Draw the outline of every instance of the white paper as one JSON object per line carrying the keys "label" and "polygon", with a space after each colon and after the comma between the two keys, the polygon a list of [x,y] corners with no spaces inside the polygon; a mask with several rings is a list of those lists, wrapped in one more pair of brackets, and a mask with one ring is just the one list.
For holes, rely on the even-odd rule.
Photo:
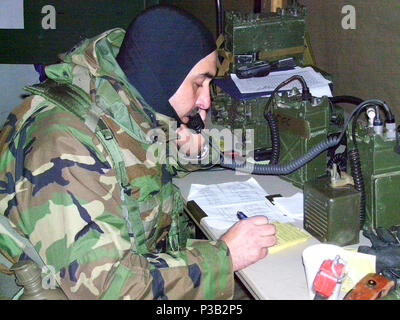
{"label": "white paper", "polygon": [[221,230],[225,230],[229,229],[232,225],[236,223],[237,221],[236,222],[229,220],[228,221],[217,218],[208,217],[204,217],[203,219],[202,217],[201,223],[206,223],[206,224],[214,229]]}
{"label": "white paper", "polygon": [[206,207],[206,210],[203,209],[209,217],[216,219],[220,219],[225,221],[229,221],[238,222],[237,211],[241,211],[246,214],[247,217],[260,216],[266,216],[270,222],[278,221],[281,222],[291,222],[294,220],[292,218],[285,216],[271,204],[270,205],[265,199],[264,201],[248,203],[244,203],[226,206],[214,207]]}
{"label": "white paper", "polygon": [[0,0],[0,29],[24,29],[24,15],[23,0]]}
{"label": "white paper", "polygon": [[231,182],[219,184],[207,185],[192,184],[188,197],[188,200],[195,200],[198,205],[202,208],[212,206],[221,206],[260,201],[264,201],[267,194],[257,182],[254,178],[251,178],[245,182]]}
{"label": "white paper", "polygon": [[[292,70],[273,72],[265,77],[256,77],[245,79],[239,79],[235,74],[231,74],[231,77],[237,87],[242,94],[248,93],[267,92],[271,92],[284,81],[294,75],[299,75],[303,77],[309,88],[312,95],[316,97],[321,97],[324,95],[333,96],[329,87],[330,81],[326,79],[319,73],[310,67],[302,68],[298,67]],[[299,81],[293,81],[279,90],[290,90],[296,87],[301,91],[302,86]]]}
{"label": "white paper", "polygon": [[304,198],[303,193],[299,192],[290,197],[278,197],[274,198],[274,203],[276,207],[277,207],[288,216],[293,218],[294,219],[304,220],[303,219],[304,203],[303,205]]}
{"label": "white paper", "polygon": [[[320,98],[324,96],[331,97],[333,97],[332,92],[329,86],[330,85],[325,85],[327,86],[323,86],[314,88],[310,88],[310,92],[313,97],[317,97]],[[301,89],[300,91],[302,91]]]}
{"label": "white paper", "polygon": [[270,222],[281,222],[283,223],[295,221],[290,217],[285,215],[264,197],[269,194],[260,186],[254,178],[251,178],[244,182],[233,182],[210,185],[204,185],[192,184],[187,201],[194,200],[207,215],[206,221],[212,227],[218,229],[227,229],[238,221],[237,215],[237,211],[241,211],[249,217],[260,215],[267,217]]}

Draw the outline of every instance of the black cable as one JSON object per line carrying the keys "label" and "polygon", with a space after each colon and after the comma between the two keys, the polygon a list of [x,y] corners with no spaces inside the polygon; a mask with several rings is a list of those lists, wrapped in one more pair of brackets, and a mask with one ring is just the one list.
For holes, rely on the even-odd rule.
{"label": "black cable", "polygon": [[[388,118],[387,121],[394,121],[394,118],[390,110],[386,104],[382,101],[378,100],[368,100],[361,104],[356,109],[358,110],[354,114],[354,118],[352,124],[352,131],[353,149],[348,152],[351,169],[351,173],[353,178],[354,184],[355,189],[361,193],[360,212],[360,228],[362,228],[365,222],[366,218],[366,197],[365,188],[361,166],[360,157],[357,144],[356,131],[357,122],[360,114],[366,108],[370,106],[374,106],[376,110],[376,114],[378,119],[380,120],[378,106],[382,106],[385,110],[386,114]],[[398,135],[396,132],[396,139],[398,139]]]}
{"label": "black cable", "polygon": [[[346,120],[344,127],[340,135],[341,139],[343,137],[350,122],[353,118],[360,110],[369,105],[378,103],[383,106],[383,103],[385,103],[379,100],[373,99],[371,100],[367,100],[358,105],[352,112]],[[390,117],[394,122],[394,118],[390,110],[389,111]],[[386,106],[388,109],[387,105]]]}
{"label": "black cable", "polygon": [[348,153],[351,169],[351,173],[353,178],[354,184],[355,189],[361,193],[360,208],[360,228],[361,230],[365,222],[366,214],[366,200],[365,187],[361,167],[360,156],[358,151],[359,150],[355,148]]}
{"label": "black cable", "polygon": [[[313,147],[309,152],[297,159],[285,165],[270,164],[266,165],[252,164],[245,162],[241,164],[236,163],[232,158],[230,163],[225,163],[225,158],[219,149],[221,157],[220,166],[234,170],[239,169],[237,170],[255,174],[270,175],[284,175],[289,174],[303,166],[312,160],[322,152],[338,144],[342,140],[350,122],[355,115],[358,117],[362,109],[371,104],[383,106],[386,112],[388,121],[394,122],[394,118],[388,106],[382,101],[374,99],[362,102],[355,108],[346,121],[341,133],[338,138],[334,137],[330,137]],[[302,84],[302,99],[310,101],[312,97],[304,78],[298,75],[294,75],[277,86],[272,93],[266,104],[264,112],[264,117],[268,120],[270,112],[270,105],[276,94],[280,89],[296,79]],[[332,99],[333,103],[346,102],[355,103],[360,102],[361,99],[350,96],[337,96]],[[213,144],[212,148],[216,148]]]}
{"label": "black cable", "polygon": [[217,14],[217,28],[218,36],[224,33],[224,17],[222,0],[216,0]]}
{"label": "black cable", "polygon": [[222,154],[220,165],[221,166],[229,169],[243,171],[249,173],[267,175],[286,175],[298,169],[312,160],[323,151],[336,145],[342,140],[349,124],[355,115],[358,112],[367,105],[378,102],[382,105],[382,101],[378,100],[367,100],[356,107],[347,119],[341,133],[338,138],[330,137],[327,140],[323,141],[315,146],[306,154],[286,165],[265,165],[253,164],[246,162],[239,164],[232,159],[230,159],[232,163],[226,163]]}
{"label": "black cable", "polygon": [[230,169],[242,171],[247,173],[263,175],[286,175],[291,173],[303,166],[312,160],[322,152],[331,147],[337,144],[339,140],[333,137],[326,140],[327,141],[323,141],[312,148],[309,152],[297,159],[293,161],[288,164],[282,165],[264,165],[256,164],[245,162],[241,164],[236,163],[233,159],[229,159],[232,163],[225,163],[224,156],[221,160],[220,166]]}
{"label": "black cable", "polygon": [[332,155],[331,156],[331,157],[327,164],[328,169],[333,167],[333,164],[336,164],[339,171],[340,172],[345,171],[347,164],[347,158],[345,155],[345,153],[340,153]]}
{"label": "black cable", "polygon": [[394,117],[389,107],[384,101],[376,99],[370,99],[372,100],[368,100],[369,104],[370,104],[382,107],[384,109],[386,116],[386,122],[393,123],[395,122]]}
{"label": "black cable", "polygon": [[265,107],[264,116],[269,112],[270,105],[276,94],[281,88],[287,85],[291,82],[297,80],[301,83],[302,87],[302,99],[305,100],[311,100],[311,96],[310,91],[303,77],[298,75],[293,75],[293,76],[284,81],[275,88],[268,99]]}
{"label": "black cable", "polygon": [[270,164],[278,164],[280,155],[280,140],[278,123],[275,117],[272,113],[268,112],[265,116],[267,120],[270,130],[271,138],[272,156],[271,154]]}
{"label": "black cable", "polygon": [[361,104],[364,100],[360,98],[353,96],[344,95],[342,96],[335,96],[328,99],[334,104],[343,103],[347,103],[357,105]]}
{"label": "black cable", "polygon": [[[328,98],[331,114],[333,114],[334,110],[333,104],[334,105],[335,104],[346,103],[356,105],[356,106],[362,103],[364,100],[360,98],[354,96],[342,95],[343,96],[338,96],[330,97]],[[340,119],[336,120],[335,124],[339,125],[343,125],[344,124],[340,121],[343,119]]]}
{"label": "black cable", "polygon": [[264,112],[264,116],[267,121],[269,125],[271,137],[271,143],[272,155],[269,163],[273,165],[279,163],[280,151],[280,142],[279,129],[278,124],[274,115],[270,111],[270,105],[276,94],[281,88],[287,85],[291,82],[296,80],[300,82],[302,86],[302,96],[303,100],[311,100],[311,95],[308,87],[303,77],[298,75],[295,75],[280,83],[274,90],[271,94],[266,104]]}
{"label": "black cable", "polygon": [[[370,106],[378,107],[379,106],[383,107],[387,117],[387,122],[393,123],[394,121],[394,117],[391,111],[387,105],[382,101],[381,100],[371,99],[373,100],[369,100],[365,101],[356,108],[357,112],[355,113],[354,118],[352,125],[352,137],[355,148],[357,148],[356,135],[355,137],[356,130],[356,126],[359,116],[363,110],[364,109]],[[376,110],[376,114],[378,118],[379,119],[380,119],[379,112],[379,110]]]}
{"label": "black cable", "polygon": [[356,133],[356,127],[358,119],[360,115],[364,108],[365,108],[372,105],[370,104],[365,104],[367,105],[363,105],[361,109],[360,107],[359,109],[355,114],[352,124],[352,128],[351,132],[354,148],[357,149]]}

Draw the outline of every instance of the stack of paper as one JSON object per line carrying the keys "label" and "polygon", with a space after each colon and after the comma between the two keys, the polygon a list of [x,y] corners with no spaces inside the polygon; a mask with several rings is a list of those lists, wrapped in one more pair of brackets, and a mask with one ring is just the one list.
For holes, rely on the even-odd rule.
{"label": "stack of paper", "polygon": [[290,197],[278,197],[273,200],[276,207],[288,216],[294,219],[303,220],[304,204],[303,205],[304,199],[303,193],[299,192]]}
{"label": "stack of paper", "polygon": [[[332,98],[332,93],[329,86],[331,82],[323,77],[320,73],[316,72],[313,68],[309,67],[303,68],[298,67],[292,70],[273,72],[264,77],[256,77],[245,79],[239,79],[235,74],[231,74],[231,77],[237,87],[242,94],[256,93],[265,92],[265,96],[271,94],[280,84],[294,75],[302,76],[310,90],[312,96],[317,97],[327,96]],[[299,81],[293,81],[279,90],[281,91],[287,91],[297,87],[300,92],[302,87]]]}
{"label": "stack of paper", "polygon": [[209,220],[215,220],[215,227],[221,228],[221,226],[228,227],[238,221],[237,215],[237,211],[241,211],[249,217],[260,215],[266,216],[272,222],[278,221],[281,222],[291,222],[295,220],[285,215],[269,202],[265,197],[267,194],[257,182],[254,178],[251,178],[244,182],[236,182],[208,185],[204,185],[192,184],[187,201],[194,200],[199,207],[207,214]]}
{"label": "stack of paper", "polygon": [[303,242],[312,237],[305,232],[289,223],[294,221],[290,216],[285,214],[267,200],[264,196],[268,195],[261,187],[254,178],[251,178],[244,182],[236,182],[208,185],[204,185],[192,184],[187,201],[193,200],[208,215],[201,221],[206,223],[209,227],[219,230],[227,230],[234,224],[238,222],[237,211],[242,211],[249,217],[260,215],[266,216],[271,223],[275,224],[277,232],[277,244],[269,249],[269,253],[274,253]]}

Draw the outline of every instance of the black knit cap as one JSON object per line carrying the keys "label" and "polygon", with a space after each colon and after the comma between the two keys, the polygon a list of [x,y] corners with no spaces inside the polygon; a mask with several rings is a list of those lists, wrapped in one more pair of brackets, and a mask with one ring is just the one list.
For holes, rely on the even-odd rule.
{"label": "black knit cap", "polygon": [[212,34],[197,18],[182,10],[172,6],[155,6],[140,14],[129,26],[118,55],[116,59],[132,85],[138,90],[145,100],[155,111],[180,120],[177,114],[167,100],[175,93],[189,72],[198,62],[216,49],[215,41]]}

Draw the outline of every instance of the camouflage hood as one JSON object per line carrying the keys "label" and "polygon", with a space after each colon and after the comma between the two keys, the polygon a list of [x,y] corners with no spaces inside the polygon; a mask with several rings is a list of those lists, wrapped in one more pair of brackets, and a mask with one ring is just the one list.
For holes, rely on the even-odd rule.
{"label": "camouflage hood", "polygon": [[59,55],[59,57],[62,63],[47,66],[45,70],[47,77],[61,83],[65,82],[81,85],[79,77],[75,77],[74,73],[86,74],[93,78],[95,77],[110,78],[120,83],[132,93],[139,100],[143,107],[153,111],[140,94],[131,84],[115,59],[125,36],[125,31],[120,28],[115,28],[104,32],[90,39],[83,40],[67,52]]}
{"label": "camouflage hood", "polygon": [[[127,99],[134,97],[135,102],[135,111],[138,112],[155,128],[157,119],[165,132],[170,126],[174,127],[175,119],[158,113],[144,100],[142,96],[130,82],[116,60],[116,57],[125,36],[125,31],[120,28],[115,28],[104,32],[90,39],[83,40],[67,52],[59,55],[61,63],[47,66],[45,70],[47,77],[59,83],[66,83],[75,85],[90,94],[94,91],[90,86],[90,81],[95,79],[96,90],[103,96],[111,96],[110,92],[99,83],[101,79],[117,83],[119,90],[125,92],[122,98],[125,104],[127,102],[123,97]],[[125,108],[120,106],[121,100],[117,101],[112,98],[101,106],[108,111],[108,115],[120,126],[127,130],[132,129],[129,117]],[[142,142],[148,140],[142,134],[135,132],[143,137]]]}

